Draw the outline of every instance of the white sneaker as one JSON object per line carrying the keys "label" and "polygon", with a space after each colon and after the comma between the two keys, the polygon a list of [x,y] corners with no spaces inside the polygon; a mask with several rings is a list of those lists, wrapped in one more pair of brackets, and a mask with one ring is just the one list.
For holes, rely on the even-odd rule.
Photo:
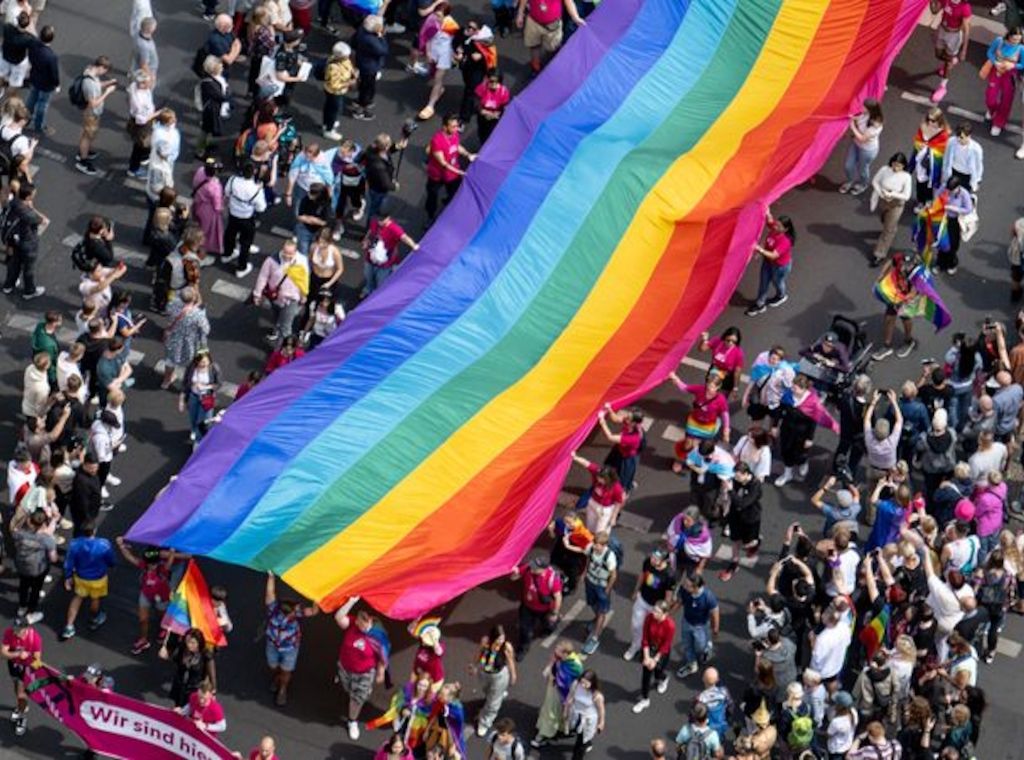
{"label": "white sneaker", "polygon": [[999,2],[990,9],[990,14],[993,16],[997,16],[1003,14],[1006,10],[1006,2]]}
{"label": "white sneaker", "polygon": [[633,714],[640,714],[650,706],[650,699],[641,699],[633,705],[632,710]]}
{"label": "white sneaker", "polygon": [[37,611],[30,613],[26,616],[26,620],[29,625],[34,625],[43,619],[44,616],[43,613]]}
{"label": "white sneaker", "polygon": [[238,259],[240,255],[240,249],[236,247],[230,254],[226,256],[222,256],[221,263],[229,263],[234,261]]}
{"label": "white sneaker", "polygon": [[331,130],[325,130],[323,133],[323,138],[334,141],[340,141],[344,137],[340,133],[333,129]]}
{"label": "white sneaker", "polygon": [[259,254],[261,249],[258,245],[253,244],[251,245],[250,246],[250,255],[254,255]]}
{"label": "white sneaker", "polygon": [[108,489],[104,486],[101,489],[101,498],[106,499],[110,498],[110,494]]}
{"label": "white sneaker", "polygon": [[339,225],[332,234],[332,242],[339,242],[342,240],[345,230],[343,225]]}
{"label": "white sneaker", "polygon": [[244,269],[235,272],[235,276],[240,279],[245,277],[251,273],[253,269],[253,265],[249,262]]}
{"label": "white sneaker", "polygon": [[488,731],[487,727],[479,723],[476,728],[476,732],[479,737],[484,737]]}
{"label": "white sneaker", "polygon": [[659,681],[656,687],[657,693],[661,694],[665,694],[668,689],[669,681],[667,677],[666,677]]}
{"label": "white sneaker", "polygon": [[121,479],[109,473],[106,480],[106,483],[112,486],[116,487],[122,484],[122,480]]}
{"label": "white sneaker", "polygon": [[360,734],[357,721],[348,721],[348,735],[352,741],[358,741]]}
{"label": "white sneaker", "polygon": [[807,476],[809,469],[808,463],[804,463],[799,466],[797,471],[797,475],[799,479],[803,479]]}
{"label": "white sneaker", "polygon": [[623,659],[627,661],[631,661],[635,657],[639,650],[631,645],[623,654]]}
{"label": "white sneaker", "polygon": [[997,136],[1001,135],[1002,129],[1003,128],[993,125],[990,131],[991,136]]}
{"label": "white sneaker", "polygon": [[1018,159],[1024,160],[1024,145],[1023,145],[1015,152],[1015,157]]}
{"label": "white sneaker", "polygon": [[365,214],[367,206],[367,202],[364,198],[359,208],[355,212],[352,217],[352,221],[358,222],[362,220]]}
{"label": "white sneaker", "polygon": [[[117,453],[125,453],[128,449],[127,445],[123,443],[116,448]],[[108,479],[109,481],[109,476]]]}
{"label": "white sneaker", "polygon": [[403,34],[406,30],[406,26],[396,22],[385,26],[384,32],[388,34]]}
{"label": "white sneaker", "polygon": [[786,467],[783,472],[774,482],[775,486],[780,487],[784,486],[792,480],[793,474],[791,468]]}

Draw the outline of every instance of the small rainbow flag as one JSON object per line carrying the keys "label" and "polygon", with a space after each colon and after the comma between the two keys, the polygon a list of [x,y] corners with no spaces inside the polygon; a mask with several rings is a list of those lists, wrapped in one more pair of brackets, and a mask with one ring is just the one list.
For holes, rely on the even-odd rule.
{"label": "small rainbow flag", "polygon": [[207,584],[194,560],[190,560],[182,578],[172,595],[161,623],[161,627],[181,636],[192,627],[201,630],[207,644],[222,647],[227,646],[227,639],[217,619]]}
{"label": "small rainbow flag", "polygon": [[949,192],[943,191],[931,203],[920,210],[915,217],[912,229],[912,236],[917,250],[926,266],[930,267],[934,265],[936,252],[949,250],[950,244],[946,208]]}
{"label": "small rainbow flag", "polygon": [[573,652],[558,661],[554,668],[555,684],[564,702],[567,698],[572,685],[579,677],[584,672],[583,663],[578,653]]}
{"label": "small rainbow flag", "polygon": [[419,619],[409,626],[408,630],[417,640],[421,639],[424,633],[431,628],[440,628],[441,617],[425,617]]}
{"label": "small rainbow flag", "polygon": [[919,294],[918,311],[919,315],[928,319],[938,331],[948,326],[952,322],[952,317],[934,287],[934,281],[930,270],[923,266],[919,266],[910,274],[910,282],[915,291]]}
{"label": "small rainbow flag", "polygon": [[[370,730],[393,726],[395,721],[408,722],[405,727],[405,735],[408,746],[412,749],[422,743],[422,737],[428,724],[434,697],[433,693],[428,691],[427,697],[419,700],[415,695],[415,683],[406,683],[401,689],[397,690],[393,696],[388,710],[377,718],[367,722],[366,727]],[[408,718],[402,715],[408,709]]]}
{"label": "small rainbow flag", "polygon": [[858,637],[859,641],[865,646],[867,660],[870,660],[879,649],[888,644],[888,627],[891,610],[888,603],[861,631]]}

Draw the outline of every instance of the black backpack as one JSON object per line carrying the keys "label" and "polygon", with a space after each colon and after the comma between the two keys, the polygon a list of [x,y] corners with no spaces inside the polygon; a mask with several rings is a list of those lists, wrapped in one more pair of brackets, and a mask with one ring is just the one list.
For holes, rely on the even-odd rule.
{"label": "black backpack", "polygon": [[74,78],[71,83],[68,90],[69,99],[71,103],[81,110],[85,110],[88,105],[88,100],[85,95],[84,90],[84,80],[87,78],[95,78],[83,72]]}
{"label": "black backpack", "polygon": [[13,246],[18,240],[18,231],[21,221],[21,216],[13,209],[13,203],[9,203],[0,208],[0,245],[7,249]]}
{"label": "black backpack", "polygon": [[96,262],[94,258],[90,256],[87,250],[84,239],[75,244],[71,251],[71,259],[75,268],[84,273],[91,273],[95,267]]}
{"label": "black backpack", "polygon": [[3,129],[0,127],[0,176],[5,176],[9,175],[14,158],[13,149],[13,143],[17,138],[21,136],[20,132],[8,138],[3,137]]}
{"label": "black backpack", "polygon": [[191,67],[192,71],[197,77],[202,78],[206,76],[204,65],[206,59],[209,54],[205,44],[196,51]]}

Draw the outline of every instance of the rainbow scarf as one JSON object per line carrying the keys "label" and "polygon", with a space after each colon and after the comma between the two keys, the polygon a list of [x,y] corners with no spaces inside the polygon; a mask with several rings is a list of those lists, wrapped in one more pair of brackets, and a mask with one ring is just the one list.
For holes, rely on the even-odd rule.
{"label": "rainbow scarf", "polygon": [[935,135],[929,140],[925,139],[920,127],[915,134],[913,142],[914,153],[910,160],[909,171],[914,175],[919,155],[927,147],[927,151],[924,156],[929,165],[930,186],[934,188],[942,186],[942,174],[944,159],[950,136],[949,130],[944,130]]}
{"label": "rainbow scarf", "polygon": [[934,266],[937,252],[947,251],[950,246],[946,208],[949,195],[947,191],[943,191],[934,198],[932,203],[922,208],[915,217],[912,229],[912,236],[916,249],[925,265],[930,268]]}
{"label": "rainbow scarf", "polygon": [[888,69],[917,22],[926,0],[621,0],[600,5],[529,88],[516,98],[465,179],[462,189],[401,269],[311,355],[276,372],[230,408],[177,478],[128,534],[132,538],[280,574],[294,588],[330,611],[355,594],[391,617],[413,618],[506,571],[521,558],[549,521],[575,448],[585,440],[603,403],[629,404],[663,381],[730,301],[760,234],[768,205],[815,174],[847,131],[847,115],[867,97],[880,97]]}
{"label": "rainbow scarf", "polygon": [[866,651],[866,658],[869,662],[879,649],[888,645],[888,629],[891,610],[887,603],[880,612],[875,615],[861,631],[858,636],[858,640],[862,643]]}
{"label": "rainbow scarf", "polygon": [[707,423],[699,422],[691,415],[686,418],[685,429],[688,436],[698,438],[703,440],[708,439],[712,439],[716,437],[720,428],[721,424],[717,418]]}
{"label": "rainbow scarf", "polygon": [[227,639],[218,621],[205,579],[194,560],[190,560],[180,582],[172,594],[160,626],[180,636],[192,627],[201,631],[207,644],[219,647],[227,646]]}

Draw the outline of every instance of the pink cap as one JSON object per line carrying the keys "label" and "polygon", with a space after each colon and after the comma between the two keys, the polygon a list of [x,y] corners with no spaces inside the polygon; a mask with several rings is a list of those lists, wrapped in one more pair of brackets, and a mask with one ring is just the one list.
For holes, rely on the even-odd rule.
{"label": "pink cap", "polygon": [[969,499],[963,498],[958,501],[955,507],[955,516],[957,520],[968,522],[974,519],[975,513],[975,506]]}

